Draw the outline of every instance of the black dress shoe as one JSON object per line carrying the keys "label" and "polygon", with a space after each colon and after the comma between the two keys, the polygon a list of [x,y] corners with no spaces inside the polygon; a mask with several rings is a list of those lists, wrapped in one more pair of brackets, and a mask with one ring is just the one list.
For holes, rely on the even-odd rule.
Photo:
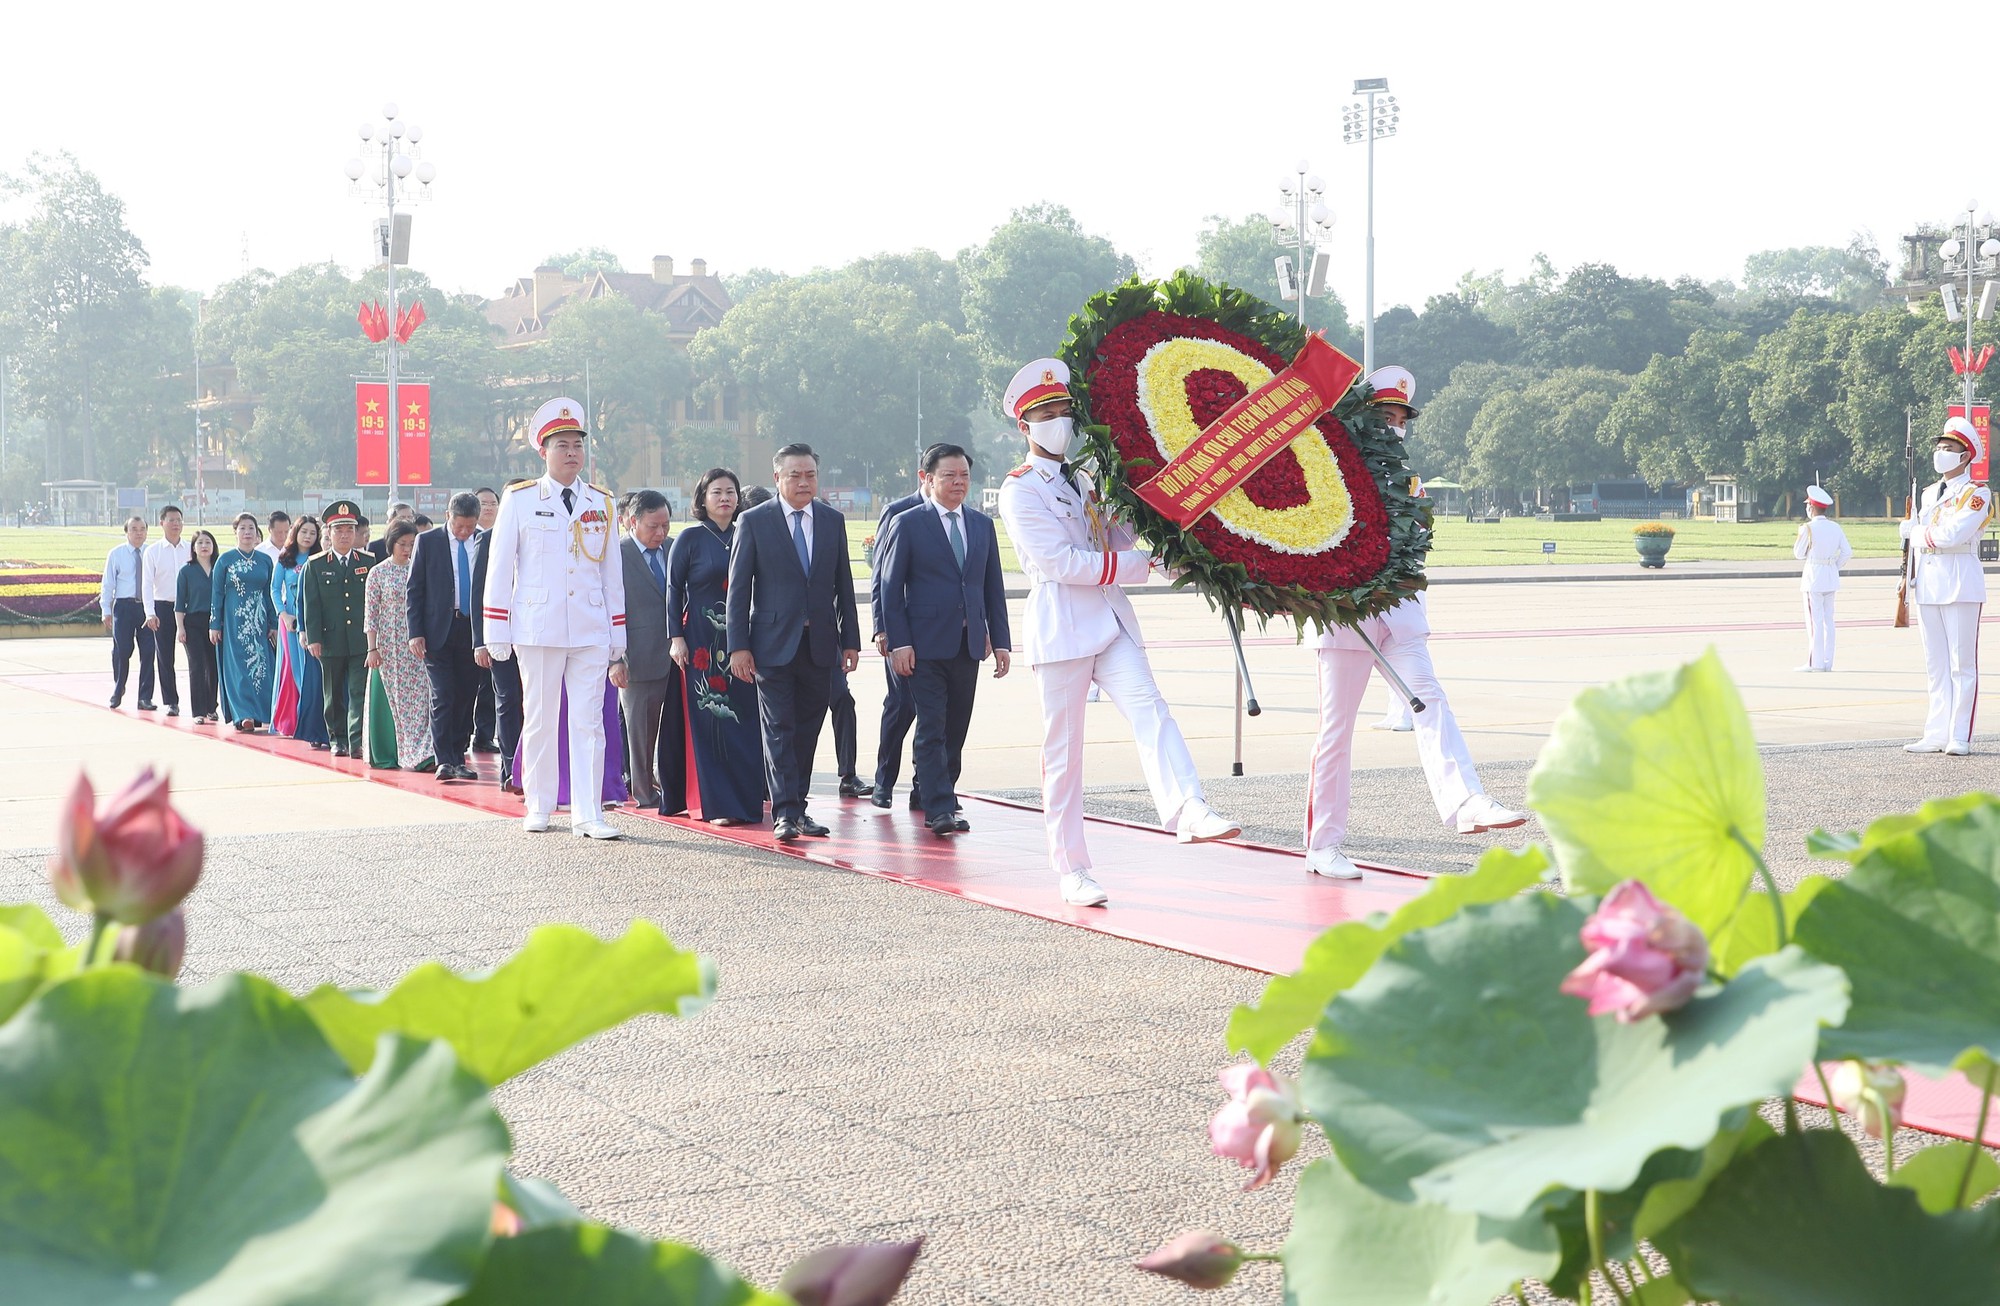
{"label": "black dress shoe", "polygon": [[916,811],[921,811],[925,810],[925,806],[919,797],[918,793],[913,790],[909,796],[908,805],[909,810]]}
{"label": "black dress shoe", "polygon": [[335,745],[331,747],[332,755],[336,758],[345,758],[349,756],[348,750],[343,746]]}
{"label": "black dress shoe", "polygon": [[471,752],[485,754],[498,754],[498,745],[491,739],[476,739],[471,743]]}
{"label": "black dress shoe", "polygon": [[962,811],[956,810],[951,814],[958,832],[962,833],[969,832],[971,828]]}
{"label": "black dress shoe", "polygon": [[154,711],[158,710],[156,704],[148,700],[141,699],[137,705],[138,709],[142,711]]}
{"label": "black dress shoe", "polygon": [[120,708],[122,699],[117,696],[113,696],[109,701],[109,708],[116,710]]}
{"label": "black dress shoe", "polygon": [[313,742],[310,746],[313,751],[327,751],[331,745],[319,742]]}
{"label": "black dress shoe", "polygon": [[817,837],[829,837],[831,832],[829,827],[815,821],[808,816],[801,816],[796,823],[799,830],[807,835]]}
{"label": "black dress shoe", "polygon": [[180,714],[180,709],[178,705],[171,704],[166,707],[166,716],[170,718],[177,718]]}
{"label": "black dress shoe", "polygon": [[861,782],[858,777],[850,776],[841,778],[839,785],[839,795],[844,798],[870,797],[872,793],[872,786]]}
{"label": "black dress shoe", "polygon": [[889,809],[892,805],[892,794],[887,788],[877,788],[872,791],[871,800],[874,806],[881,809]]}
{"label": "black dress shoe", "polygon": [[774,823],[773,830],[774,839],[781,843],[789,843],[797,840],[801,835],[802,831],[800,827],[787,818],[780,818]]}
{"label": "black dress shoe", "polygon": [[949,837],[965,831],[968,827],[951,815],[947,814],[930,820],[927,824],[933,833],[940,837]]}

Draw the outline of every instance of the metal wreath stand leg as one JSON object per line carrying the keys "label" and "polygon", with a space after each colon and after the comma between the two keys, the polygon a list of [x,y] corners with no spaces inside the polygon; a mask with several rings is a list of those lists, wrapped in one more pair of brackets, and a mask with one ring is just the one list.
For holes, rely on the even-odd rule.
{"label": "metal wreath stand leg", "polygon": [[1406,702],[1413,713],[1420,713],[1426,710],[1426,706],[1413,692],[1397,671],[1393,668],[1374,641],[1360,625],[1351,628],[1367,647],[1377,667],[1391,686]]}

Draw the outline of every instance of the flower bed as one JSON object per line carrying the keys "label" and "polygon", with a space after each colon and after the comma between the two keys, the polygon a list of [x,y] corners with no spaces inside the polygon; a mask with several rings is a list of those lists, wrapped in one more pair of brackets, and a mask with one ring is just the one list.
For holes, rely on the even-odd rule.
{"label": "flower bed", "polygon": [[1070,367],[1083,435],[1078,459],[1093,462],[1099,490],[1163,561],[1215,604],[1320,626],[1355,623],[1390,607],[1424,585],[1422,566],[1432,536],[1429,504],[1411,494],[1402,445],[1358,387],[1209,512],[1186,529],[1161,514],[1134,492],[1232,405],[1286,366],[1307,340],[1300,324],[1247,293],[1182,274],[1162,283],[1134,281],[1092,298],[1073,322],[1061,355]]}
{"label": "flower bed", "polygon": [[66,568],[0,562],[0,626],[38,626],[97,621],[102,573]]}

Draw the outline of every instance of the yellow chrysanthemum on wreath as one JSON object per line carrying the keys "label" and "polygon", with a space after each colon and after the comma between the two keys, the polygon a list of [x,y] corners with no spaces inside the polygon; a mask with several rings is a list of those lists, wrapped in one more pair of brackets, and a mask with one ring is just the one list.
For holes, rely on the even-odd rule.
{"label": "yellow chrysanthemum on wreath", "polygon": [[[1223,497],[1211,515],[1234,534],[1282,552],[1312,554],[1336,547],[1354,526],[1352,499],[1332,451],[1309,432],[1289,445],[1302,469],[1309,497],[1306,503],[1287,508],[1266,508],[1254,503],[1240,486]],[[1164,461],[1179,453],[1202,435],[1188,396],[1187,379],[1197,371],[1216,370],[1235,376],[1252,391],[1271,379],[1273,372],[1261,362],[1222,342],[1179,337],[1151,346],[1137,367],[1137,402],[1160,446]]]}

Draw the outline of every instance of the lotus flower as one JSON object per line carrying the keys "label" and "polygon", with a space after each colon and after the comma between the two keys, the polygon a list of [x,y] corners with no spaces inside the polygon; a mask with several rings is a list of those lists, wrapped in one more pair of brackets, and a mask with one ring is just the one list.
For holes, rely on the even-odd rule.
{"label": "lotus flower", "polygon": [[178,977],[184,962],[187,935],[184,909],[177,908],[142,925],[124,927],[118,932],[114,950],[114,960],[132,963],[172,981]]}
{"label": "lotus flower", "polygon": [[1588,1000],[1591,1017],[1613,1012],[1622,1024],[1685,1006],[1703,980],[1709,961],[1708,945],[1700,930],[1674,909],[1658,901],[1641,881],[1629,880],[1612,889],[1579,933],[1590,955],[1562,980],[1561,992]]}
{"label": "lotus flower", "polygon": [[49,876],[56,893],[66,905],[128,925],[142,925],[173,910],[186,897],[199,877],[204,853],[202,833],[184,821],[168,802],[169,780],[146,769],[97,815],[94,791],[86,774],[79,774],[61,818]]}
{"label": "lotus flower", "polygon": [[1212,1152],[1256,1171],[1244,1190],[1250,1191],[1265,1185],[1298,1150],[1302,1140],[1304,1113],[1294,1082],[1253,1063],[1228,1067],[1220,1073],[1220,1082],[1231,1098],[1214,1116],[1209,1127]]}
{"label": "lotus flower", "polygon": [[778,1289],[790,1295],[799,1306],[885,1306],[896,1296],[923,1246],[923,1238],[903,1243],[873,1243],[827,1247],[808,1255],[786,1270]]}
{"label": "lotus flower", "polygon": [[1136,1268],[1173,1279],[1200,1290],[1220,1289],[1230,1283],[1244,1261],[1242,1249],[1219,1234],[1206,1230],[1194,1230],[1179,1235],[1136,1263]]}
{"label": "lotus flower", "polygon": [[1902,1121],[1902,1105],[1908,1089],[1904,1077],[1894,1067],[1848,1060],[1835,1067],[1828,1084],[1833,1100],[1831,1105],[1842,1111],[1856,1116],[1867,1136],[1880,1139],[1900,1128]]}

